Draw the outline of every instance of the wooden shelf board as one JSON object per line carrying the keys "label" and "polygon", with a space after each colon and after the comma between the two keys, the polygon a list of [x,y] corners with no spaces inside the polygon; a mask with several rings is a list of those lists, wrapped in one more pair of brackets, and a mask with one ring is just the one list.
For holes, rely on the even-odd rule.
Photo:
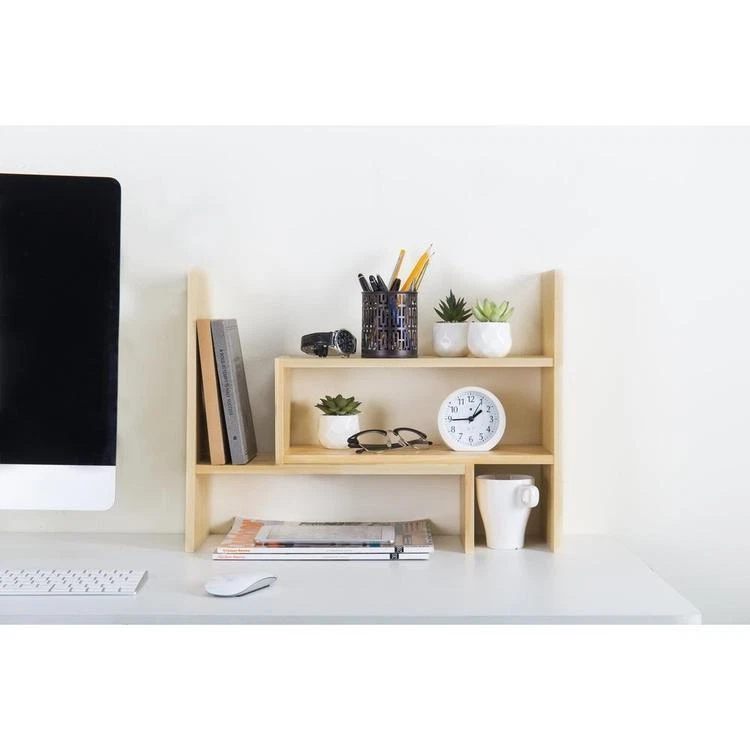
{"label": "wooden shelf board", "polygon": [[248,464],[240,465],[215,465],[203,463],[197,464],[195,468],[196,474],[210,474],[223,473],[227,474],[238,473],[247,474],[251,473],[266,474],[275,473],[277,467],[273,454],[260,454]]}
{"label": "wooden shelf board", "polygon": [[422,451],[406,450],[395,450],[379,454],[357,454],[351,450],[332,450],[310,445],[308,446],[293,446],[286,452],[286,465],[297,464],[361,465],[371,467],[400,465],[405,466],[414,466],[435,467],[447,464],[471,465],[514,464],[534,465],[553,464],[553,454],[541,446],[535,445],[513,446],[509,445],[501,446],[493,450],[484,452],[453,451],[441,446]]}
{"label": "wooden shelf board", "polygon": [[401,359],[384,359],[353,357],[321,357],[286,356],[277,358],[283,367],[291,369],[313,369],[320,368],[343,369],[372,368],[531,368],[553,368],[554,361],[552,357],[535,355],[525,355],[500,358],[475,358],[471,357],[455,358],[445,358],[430,356]]}
{"label": "wooden shelf board", "polygon": [[275,464],[273,456],[259,456],[246,465],[220,465],[200,464],[196,465],[196,475],[246,475],[250,474],[261,475],[363,475],[382,474],[405,475],[464,475],[464,464],[450,463],[435,464],[415,463],[384,463],[374,464],[370,462],[344,463],[332,461],[331,463],[315,463]]}

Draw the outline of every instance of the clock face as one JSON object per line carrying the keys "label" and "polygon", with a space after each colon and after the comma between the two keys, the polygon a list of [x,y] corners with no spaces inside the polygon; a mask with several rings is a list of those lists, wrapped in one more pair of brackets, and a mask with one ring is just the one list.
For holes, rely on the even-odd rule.
{"label": "clock face", "polygon": [[488,390],[478,387],[468,386],[452,392],[444,401],[440,408],[438,416],[438,427],[442,438],[448,447],[454,450],[478,451],[489,450],[497,444],[503,435],[506,424],[505,412],[498,398]]}

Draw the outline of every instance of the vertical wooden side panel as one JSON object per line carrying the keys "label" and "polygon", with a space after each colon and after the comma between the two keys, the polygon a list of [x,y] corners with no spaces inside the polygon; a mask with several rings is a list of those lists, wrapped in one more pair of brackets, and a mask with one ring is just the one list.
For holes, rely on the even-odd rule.
{"label": "vertical wooden side panel", "polygon": [[290,401],[291,395],[289,387],[289,371],[278,357],[275,361],[275,460],[276,464],[285,463],[286,453],[289,446],[291,417],[290,411],[291,407]]}
{"label": "vertical wooden side panel", "polygon": [[464,467],[464,475],[460,477],[461,487],[461,498],[460,521],[462,542],[465,554],[474,552],[475,546],[475,517],[474,513],[475,505],[475,468],[473,464],[466,464]]}
{"label": "vertical wooden side panel", "polygon": [[207,280],[203,271],[192,269],[188,272],[187,283],[186,338],[186,371],[187,375],[186,402],[186,493],[185,516],[185,550],[191,552],[199,548],[208,535],[208,477],[197,477],[196,472],[199,418],[198,409],[198,397],[199,379],[196,323],[197,318],[210,318]]}
{"label": "vertical wooden side panel", "polygon": [[541,278],[542,332],[543,354],[554,358],[554,367],[542,369],[541,398],[541,438],[543,446],[553,453],[554,465],[543,467],[544,486],[546,499],[546,536],[548,545],[552,551],[559,549],[562,529],[561,465],[561,445],[560,436],[561,414],[561,377],[562,355],[561,327],[562,319],[562,281],[560,271],[553,270],[543,273]]}
{"label": "vertical wooden side panel", "polygon": [[283,424],[283,441],[285,454],[291,446],[291,429],[292,407],[292,392],[291,379],[293,375],[293,371],[288,368],[284,368],[283,373],[283,388],[284,392],[283,413],[284,417]]}

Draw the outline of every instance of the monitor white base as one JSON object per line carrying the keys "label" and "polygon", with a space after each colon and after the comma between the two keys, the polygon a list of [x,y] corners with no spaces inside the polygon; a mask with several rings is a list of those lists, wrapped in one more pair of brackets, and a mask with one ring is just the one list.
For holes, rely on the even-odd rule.
{"label": "monitor white base", "polygon": [[111,509],[115,499],[116,466],[91,466],[0,464],[0,509],[31,510],[72,510],[101,511]]}

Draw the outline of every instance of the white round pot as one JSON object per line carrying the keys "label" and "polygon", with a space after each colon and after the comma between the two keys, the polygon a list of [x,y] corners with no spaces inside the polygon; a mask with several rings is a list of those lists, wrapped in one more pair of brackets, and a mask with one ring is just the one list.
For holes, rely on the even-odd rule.
{"label": "white round pot", "polygon": [[510,351],[512,343],[510,324],[506,322],[488,322],[470,321],[468,329],[468,349],[474,357],[502,357],[507,355]]}
{"label": "white round pot", "polygon": [[468,353],[468,322],[439,322],[433,324],[433,348],[436,355],[442,357],[465,357]]}
{"label": "white round pot", "polygon": [[525,530],[531,509],[539,504],[539,491],[530,475],[508,474],[506,475],[483,475],[477,477],[477,500],[485,529],[488,548],[506,550],[521,549],[524,545]]}
{"label": "white round pot", "polygon": [[360,431],[359,415],[320,415],[318,429],[318,438],[321,445],[326,448],[333,449],[343,449],[348,447],[347,438]]}

